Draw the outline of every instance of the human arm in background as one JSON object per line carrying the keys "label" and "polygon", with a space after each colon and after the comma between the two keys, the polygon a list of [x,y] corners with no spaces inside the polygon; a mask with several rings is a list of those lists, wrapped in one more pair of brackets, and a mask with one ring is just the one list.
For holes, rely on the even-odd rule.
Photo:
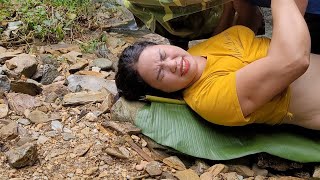
{"label": "human arm in background", "polygon": [[267,56],[256,61],[242,68],[236,72],[236,88],[238,97],[242,112],[245,118],[287,88],[290,84],[303,74],[307,69],[309,65],[310,47],[310,37],[307,26],[301,13],[295,2],[291,0],[272,0],[271,5],[273,20],[273,33],[269,49]]}

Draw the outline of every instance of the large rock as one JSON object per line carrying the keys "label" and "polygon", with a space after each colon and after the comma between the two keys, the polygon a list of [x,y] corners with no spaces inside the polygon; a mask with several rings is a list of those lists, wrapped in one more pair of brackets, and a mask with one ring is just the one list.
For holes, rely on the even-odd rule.
{"label": "large rock", "polygon": [[42,89],[37,82],[33,82],[35,81],[30,79],[30,81],[21,81],[23,80],[13,81],[11,83],[11,90],[14,92],[28,94],[32,96],[35,96],[41,93],[42,91]]}
{"label": "large rock", "polygon": [[42,77],[40,81],[41,84],[47,85],[52,83],[56,77],[58,77],[60,74],[55,66],[49,64],[45,64],[43,67],[43,72]]}
{"label": "large rock", "polygon": [[37,149],[35,144],[31,143],[27,143],[17,148],[11,150],[5,153],[6,155],[10,166],[16,168],[21,168],[29,165],[33,165],[37,160]]}
{"label": "large rock", "polygon": [[9,69],[19,76],[22,75],[26,76],[27,77],[32,77],[33,73],[34,75],[37,69],[37,63],[36,58],[28,54],[21,54],[17,56],[5,62],[7,68]]}
{"label": "large rock", "polygon": [[26,109],[31,109],[35,107],[40,106],[41,104],[37,99],[36,101],[35,97],[25,94],[11,93],[7,93],[6,96],[7,97],[10,109],[20,115],[22,115]]}
{"label": "large rock", "polygon": [[137,113],[145,104],[146,103],[138,102],[133,102],[125,100],[122,96],[112,107],[111,110],[111,120],[116,121],[129,122],[133,123],[136,117]]}
{"label": "large rock", "polygon": [[102,90],[100,89],[104,88],[108,90],[113,94],[116,95],[117,93],[117,89],[115,83],[115,81],[111,80],[106,80],[102,78],[98,78],[94,76],[80,75],[71,75],[67,78],[67,82],[69,90],[75,93],[80,86],[82,90],[97,91]]}

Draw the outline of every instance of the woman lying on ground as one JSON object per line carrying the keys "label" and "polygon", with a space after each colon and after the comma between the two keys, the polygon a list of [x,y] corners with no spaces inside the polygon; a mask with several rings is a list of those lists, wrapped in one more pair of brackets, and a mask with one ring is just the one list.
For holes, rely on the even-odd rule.
{"label": "woman lying on ground", "polygon": [[116,78],[116,83],[120,94],[131,101],[147,94],[152,94],[158,90],[168,93],[183,90],[183,98],[192,109],[205,119],[213,123],[228,126],[239,126],[253,123],[278,124],[293,124],[312,129],[320,129],[320,86],[320,55],[310,54],[310,36],[305,22],[294,1],[290,0],[273,0],[271,5],[274,23],[272,40],[260,37],[255,37],[251,30],[242,26],[235,26],[193,47],[187,52],[178,47],[169,45],[157,45],[145,42],[138,43],[125,49],[120,58]]}

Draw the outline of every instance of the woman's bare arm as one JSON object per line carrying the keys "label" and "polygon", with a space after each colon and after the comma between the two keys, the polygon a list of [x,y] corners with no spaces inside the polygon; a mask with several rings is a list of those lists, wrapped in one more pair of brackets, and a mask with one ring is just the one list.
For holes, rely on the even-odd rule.
{"label": "woman's bare arm", "polygon": [[271,4],[273,20],[273,33],[271,42],[267,56],[252,63],[237,71],[236,74],[236,82],[237,92],[241,108],[244,116],[247,116],[269,101],[275,96],[284,90],[307,70],[309,64],[310,46],[310,37],[307,26],[295,2],[291,0],[272,0]]}

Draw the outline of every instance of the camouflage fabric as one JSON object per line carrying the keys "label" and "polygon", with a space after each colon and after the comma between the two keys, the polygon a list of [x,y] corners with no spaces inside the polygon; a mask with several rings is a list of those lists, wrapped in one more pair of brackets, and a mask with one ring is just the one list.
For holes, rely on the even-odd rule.
{"label": "camouflage fabric", "polygon": [[206,38],[212,34],[214,29],[217,25],[222,14],[223,8],[223,4],[233,0],[124,0],[125,6],[133,13],[135,17],[139,18],[150,30],[170,39],[181,38],[188,40],[198,39],[202,38]]}

